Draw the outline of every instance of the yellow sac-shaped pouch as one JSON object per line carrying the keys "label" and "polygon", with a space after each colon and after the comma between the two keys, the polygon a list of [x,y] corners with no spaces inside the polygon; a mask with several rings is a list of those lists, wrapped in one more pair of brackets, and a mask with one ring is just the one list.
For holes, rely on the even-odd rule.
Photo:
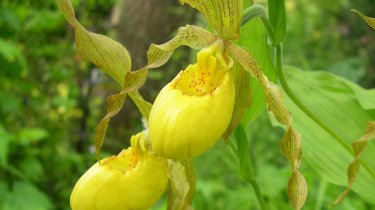
{"label": "yellow sac-shaped pouch", "polygon": [[188,66],[185,70],[180,72],[174,79],[161,90],[154,103],[149,118],[149,130],[150,140],[153,150],[158,154],[165,157],[175,159],[181,159],[194,157],[199,155],[206,151],[213,146],[225,131],[231,119],[234,106],[235,96],[235,90],[231,68],[233,64],[233,60],[225,53],[222,41],[217,41],[213,45],[198,52],[197,57],[197,63]]}
{"label": "yellow sac-shaped pouch", "polygon": [[74,188],[70,198],[70,203],[73,210],[136,210],[147,209],[154,205],[164,192],[168,181],[167,174],[168,163],[166,159],[155,155],[141,149],[138,142],[144,138],[144,132],[132,137],[132,147],[122,151],[116,156],[106,158],[95,164],[79,179]]}

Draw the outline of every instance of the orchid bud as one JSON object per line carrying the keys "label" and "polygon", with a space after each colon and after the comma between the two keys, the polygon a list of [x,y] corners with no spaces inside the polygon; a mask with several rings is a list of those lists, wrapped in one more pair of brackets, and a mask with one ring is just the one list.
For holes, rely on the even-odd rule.
{"label": "orchid bud", "polygon": [[147,209],[154,205],[164,192],[168,181],[167,174],[168,163],[166,159],[147,152],[144,147],[141,147],[144,136],[144,132],[132,137],[132,146],[125,150],[123,150],[116,156],[106,158],[95,164],[79,179],[74,188],[70,198],[70,203],[73,210],[136,210]]}
{"label": "orchid bud", "polygon": [[180,72],[174,79],[161,90],[154,103],[149,118],[149,126],[150,140],[153,150],[158,154],[168,158],[179,159],[195,157],[211,148],[218,140],[225,131],[231,119],[234,106],[235,96],[235,89],[231,69],[234,61],[225,53],[223,41],[217,41],[213,45],[198,52],[197,57],[197,63],[190,65],[184,70]]}

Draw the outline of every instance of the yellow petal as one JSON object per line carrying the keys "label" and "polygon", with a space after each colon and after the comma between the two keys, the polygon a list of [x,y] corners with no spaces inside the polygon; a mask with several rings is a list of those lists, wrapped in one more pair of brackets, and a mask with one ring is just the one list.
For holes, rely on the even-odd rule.
{"label": "yellow petal", "polygon": [[151,208],[161,196],[165,190],[168,181],[167,174],[168,165],[166,159],[157,156],[146,152],[140,156],[137,149],[131,147],[115,156],[109,157],[102,160],[94,165],[79,179],[74,188],[70,199],[70,203],[73,210],[129,210],[127,209],[137,210]]}
{"label": "yellow petal", "polygon": [[231,70],[233,63],[232,59],[225,55],[222,42],[217,42],[210,47],[202,50],[197,54],[197,63],[193,65],[189,65],[185,70],[180,72],[173,80],[161,90],[153,106],[150,114],[149,123],[150,141],[153,148],[156,153],[169,158],[179,159],[195,157],[212,147],[225,131],[230,121],[234,105],[235,90]]}

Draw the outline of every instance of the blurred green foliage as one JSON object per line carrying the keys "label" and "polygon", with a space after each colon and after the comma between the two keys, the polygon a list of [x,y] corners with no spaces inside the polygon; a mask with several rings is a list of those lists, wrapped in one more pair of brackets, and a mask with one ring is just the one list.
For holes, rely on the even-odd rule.
{"label": "blurred green foliage", "polygon": [[285,56],[285,63],[297,66],[303,69],[320,70],[329,71],[355,82],[359,82],[366,87],[375,87],[375,60],[370,56],[375,54],[375,43],[374,32],[358,18],[354,16],[350,9],[356,8],[368,14],[375,15],[375,8],[372,0],[361,0],[355,1],[343,0],[339,0],[334,3],[322,0],[313,1],[301,0],[290,0],[286,1],[287,19],[287,34],[284,42]]}
{"label": "blurred green foliage", "polygon": [[[72,188],[77,179],[91,164],[96,158],[89,151],[94,130],[99,116],[102,112],[101,107],[103,99],[96,96],[89,97],[93,82],[91,78],[95,70],[77,57],[72,42],[72,33],[68,29],[65,19],[58,10],[54,0],[42,1],[21,1],[5,0],[0,2],[0,177],[0,210],[26,210],[69,209],[69,196]],[[87,15],[83,17],[84,22],[88,22],[90,26],[97,24],[102,25],[106,17],[111,11],[114,1],[74,1]]]}
{"label": "blurred green foliage", "polygon": [[[106,109],[102,105],[109,90],[113,89],[93,66],[81,60],[74,50],[73,35],[58,9],[54,0],[34,1],[24,0],[2,0],[0,4],[0,210],[69,209],[69,196],[75,182],[88,167],[95,162],[92,140],[96,125]],[[349,12],[352,7],[374,16],[375,10],[372,0],[360,0],[356,1],[342,0],[332,3],[328,1],[286,0],[287,32],[284,46],[286,63],[309,69],[327,70],[368,87],[375,87],[375,61],[371,57],[375,52],[375,34],[360,20]],[[233,210],[258,209],[257,202],[249,185],[241,179],[238,163],[230,149],[224,142],[220,142],[207,153],[195,159],[197,178],[197,192],[194,203],[195,209],[223,209]],[[290,169],[286,159],[282,155],[279,148],[279,141],[283,133],[282,129],[273,127],[265,112],[249,126],[248,131],[251,160],[263,192],[271,208],[280,210],[292,208],[285,192]],[[109,32],[106,22],[116,0],[75,0],[74,3],[80,22],[92,31]],[[330,184],[303,162],[302,171],[306,176],[310,190],[305,209],[317,210],[326,208],[343,189]],[[351,192],[349,197],[335,210],[370,210],[375,208]],[[150,79],[164,82],[179,70],[174,71],[168,70],[166,75],[155,71],[150,74]],[[137,124],[131,123],[125,128],[116,125],[117,130],[139,130],[142,126],[138,120]],[[125,145],[125,141],[110,142],[110,150],[117,151]],[[165,209],[162,202],[154,209]]]}

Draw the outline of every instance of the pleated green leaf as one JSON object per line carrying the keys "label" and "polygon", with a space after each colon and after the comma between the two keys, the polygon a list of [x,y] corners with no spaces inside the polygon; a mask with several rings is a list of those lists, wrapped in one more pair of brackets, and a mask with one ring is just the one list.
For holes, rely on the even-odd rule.
{"label": "pleated green leaf", "polygon": [[179,0],[182,4],[186,3],[200,11],[207,19],[210,24],[222,39],[230,40],[234,39],[238,39],[240,36],[240,27],[242,20],[243,4],[244,4],[243,0]]}
{"label": "pleated green leaf", "polygon": [[[347,176],[347,169],[355,157],[354,152],[351,146],[353,140],[358,139],[362,136],[368,122],[375,120],[375,90],[366,90],[353,83],[341,78],[325,72],[312,72],[304,71],[291,67],[286,67],[284,70],[288,83],[299,99],[317,116],[337,133],[342,142],[333,137],[314,122],[303,112],[287,97],[285,97],[286,104],[293,116],[293,126],[299,130],[303,135],[304,140],[302,146],[304,153],[303,159],[307,161],[314,169],[331,183],[342,186],[347,186],[348,181]],[[372,141],[367,143],[366,147],[362,152],[360,164],[360,169],[352,186],[352,190],[357,193],[367,201],[374,204],[375,187],[368,187],[375,186],[375,143]],[[349,176],[354,177],[357,166],[352,165]]]}
{"label": "pleated green leaf", "polygon": [[65,17],[74,29],[75,33],[75,41],[77,50],[80,55],[85,59],[93,63],[114,79],[116,81],[121,84],[123,84],[125,79],[125,74],[130,70],[131,64],[131,59],[129,54],[125,47],[118,42],[111,39],[105,36],[87,31],[75,18],[74,10],[70,1],[71,0],[57,0],[58,5],[60,9],[63,13]]}
{"label": "pleated green leaf", "polygon": [[189,160],[184,160],[180,161],[174,160],[169,160],[169,170],[168,175],[170,182],[167,192],[167,210],[192,210],[192,204],[193,198],[195,191],[195,177],[193,169],[193,164],[191,159]]}
{"label": "pleated green leaf", "polygon": [[356,10],[352,9],[351,11],[357,14],[370,26],[374,29],[375,29],[375,18],[370,17],[366,16],[362,13]]}
{"label": "pleated green leaf", "polygon": [[336,200],[333,205],[337,205],[338,203],[342,202],[351,189],[354,182],[357,177],[358,174],[360,169],[360,158],[369,141],[373,140],[375,137],[375,121],[368,123],[365,134],[355,141],[352,144],[353,149],[355,154],[355,158],[354,160],[349,166],[347,170],[348,184],[348,185],[345,191],[341,194],[340,194]]}

